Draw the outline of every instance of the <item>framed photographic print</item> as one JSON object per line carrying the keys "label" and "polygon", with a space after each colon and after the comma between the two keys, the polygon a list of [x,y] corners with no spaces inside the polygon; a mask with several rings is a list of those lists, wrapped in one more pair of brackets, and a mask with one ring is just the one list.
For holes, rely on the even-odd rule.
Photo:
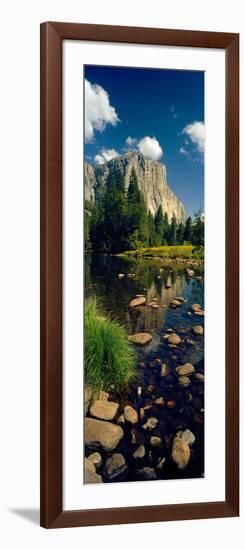
{"label": "framed photographic print", "polygon": [[238,34],[62,23],[41,24],[41,526],[48,528],[236,516],[239,512],[239,40]]}

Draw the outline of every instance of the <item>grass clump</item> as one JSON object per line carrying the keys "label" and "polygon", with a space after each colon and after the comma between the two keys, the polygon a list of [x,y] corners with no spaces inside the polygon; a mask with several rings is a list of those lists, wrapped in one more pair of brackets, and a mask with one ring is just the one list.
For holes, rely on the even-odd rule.
{"label": "grass clump", "polygon": [[90,300],[85,305],[85,384],[92,386],[93,394],[98,394],[100,390],[108,390],[112,384],[115,392],[121,391],[136,375],[136,354],[132,345],[128,340],[126,330],[116,321],[110,318],[104,316],[95,300]]}

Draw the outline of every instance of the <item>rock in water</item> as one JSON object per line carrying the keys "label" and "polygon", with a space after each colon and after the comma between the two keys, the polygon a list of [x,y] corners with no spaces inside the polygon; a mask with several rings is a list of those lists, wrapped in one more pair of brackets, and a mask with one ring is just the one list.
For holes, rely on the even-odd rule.
{"label": "rock in water", "polygon": [[166,169],[165,165],[150,159],[139,152],[134,151],[130,151],[102,165],[92,166],[85,161],[85,199],[91,202],[98,201],[103,194],[109,174],[115,175],[120,172],[123,175],[126,193],[128,188],[132,170],[133,167],[137,177],[139,189],[143,194],[146,204],[147,210],[149,210],[155,215],[161,203],[163,211],[167,213],[170,220],[172,219],[174,212],[175,214],[177,223],[184,223],[186,218],[185,210],[183,205],[172,191],[168,188]]}
{"label": "rock in water", "polygon": [[105,451],[110,451],[116,448],[122,438],[124,433],[121,427],[115,424],[108,422],[91,418],[85,417],[85,445],[88,447],[97,449],[101,446]]}
{"label": "rock in water", "polygon": [[178,375],[179,376],[188,376],[194,373],[195,373],[195,369],[191,363],[186,363],[183,365],[179,366],[176,368],[176,372]]}
{"label": "rock in water", "polygon": [[145,305],[146,301],[146,298],[143,296],[139,297],[137,297],[131,300],[129,304],[129,308],[133,308],[138,306]]}
{"label": "rock in water", "polygon": [[125,459],[122,454],[118,453],[114,453],[113,455],[106,460],[105,467],[105,474],[108,479],[111,480],[120,475],[127,469],[127,467]]}
{"label": "rock in water", "polygon": [[133,454],[133,456],[135,459],[139,459],[144,458],[145,454],[145,448],[143,444],[141,444],[136,450]]}
{"label": "rock in water", "polygon": [[134,408],[129,405],[126,405],[124,409],[124,417],[126,421],[132,424],[136,424],[138,421],[138,415]]}
{"label": "rock in water", "polygon": [[101,476],[96,473],[95,467],[93,463],[89,460],[86,458],[85,457],[84,470],[84,480],[85,484],[102,483],[102,480]]}
{"label": "rock in water", "polygon": [[96,467],[100,467],[102,463],[102,458],[100,454],[101,453],[95,452],[88,456],[88,461],[89,461]]}
{"label": "rock in water", "polygon": [[153,417],[149,417],[146,423],[142,426],[145,430],[149,429],[150,430],[155,428],[158,423],[158,422],[157,418]]}
{"label": "rock in water", "polygon": [[113,420],[117,412],[119,407],[118,403],[101,400],[98,400],[94,401],[90,408],[90,412],[91,416],[93,416],[102,420]]}
{"label": "rock in water", "polygon": [[168,339],[167,340],[169,344],[171,344],[178,345],[181,341],[181,339],[177,334],[173,333],[168,335]]}
{"label": "rock in water", "polygon": [[194,334],[198,335],[202,335],[204,332],[204,330],[202,326],[201,325],[197,325],[192,328],[192,329],[194,333]]}
{"label": "rock in water", "polygon": [[156,473],[154,468],[150,467],[145,467],[139,470],[138,469],[138,474],[141,479],[147,480],[151,480],[156,479]]}
{"label": "rock in water", "polygon": [[186,387],[190,385],[191,381],[189,377],[187,376],[180,376],[178,380],[179,384],[184,387]]}
{"label": "rock in water", "polygon": [[172,451],[172,457],[173,461],[177,464],[178,468],[182,470],[185,469],[189,462],[190,458],[190,450],[189,446],[184,440],[177,436],[176,435],[173,442]]}
{"label": "rock in water", "polygon": [[142,332],[143,333],[137,333],[133,335],[128,336],[128,340],[133,343],[136,344],[141,345],[145,345],[149,343],[152,339],[152,335],[151,334]]}
{"label": "rock in water", "polygon": [[180,439],[186,443],[187,443],[187,445],[191,446],[194,444],[195,440],[195,435],[188,429],[179,432],[175,435],[181,438]]}

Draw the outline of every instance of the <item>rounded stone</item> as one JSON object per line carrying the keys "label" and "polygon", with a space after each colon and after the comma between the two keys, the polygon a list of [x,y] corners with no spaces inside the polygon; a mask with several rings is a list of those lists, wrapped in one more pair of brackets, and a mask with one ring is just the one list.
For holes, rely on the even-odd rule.
{"label": "rounded stone", "polygon": [[188,376],[194,373],[195,373],[195,369],[193,365],[190,363],[186,363],[182,365],[181,365],[176,368],[176,372],[178,375],[179,376]]}
{"label": "rounded stone", "polygon": [[138,421],[138,414],[135,410],[134,408],[129,405],[126,405],[124,409],[124,415],[125,421],[132,424],[136,424]]}
{"label": "rounded stone", "polygon": [[197,335],[202,335],[204,332],[204,330],[202,326],[201,325],[197,325],[192,328],[194,334]]}
{"label": "rounded stone", "polygon": [[152,335],[151,334],[142,332],[143,333],[136,333],[133,335],[128,336],[128,340],[133,343],[136,344],[141,345],[145,345],[149,343],[152,339]]}
{"label": "rounded stone", "polygon": [[177,345],[181,342],[181,338],[175,333],[173,333],[168,335],[168,343],[171,344]]}

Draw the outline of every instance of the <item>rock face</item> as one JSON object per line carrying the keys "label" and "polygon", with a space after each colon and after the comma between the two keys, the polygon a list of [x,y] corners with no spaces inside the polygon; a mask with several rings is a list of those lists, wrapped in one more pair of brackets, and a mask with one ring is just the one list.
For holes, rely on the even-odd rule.
{"label": "rock face", "polygon": [[85,420],[85,445],[91,448],[96,449],[102,447],[106,451],[110,451],[116,448],[118,444],[123,437],[124,433],[121,427],[112,423],[87,417]]}
{"label": "rock face", "polygon": [[178,223],[185,221],[186,215],[184,206],[170,189],[167,182],[166,166],[160,163],[150,160],[140,153],[131,151],[108,162],[102,165],[92,166],[86,162],[84,163],[85,185],[85,199],[90,201],[99,200],[102,194],[109,174],[115,174],[119,171],[123,173],[125,184],[125,192],[128,189],[132,168],[134,168],[138,181],[139,189],[143,194],[148,210],[155,214],[161,203],[164,213],[166,211],[170,220],[174,213]]}

